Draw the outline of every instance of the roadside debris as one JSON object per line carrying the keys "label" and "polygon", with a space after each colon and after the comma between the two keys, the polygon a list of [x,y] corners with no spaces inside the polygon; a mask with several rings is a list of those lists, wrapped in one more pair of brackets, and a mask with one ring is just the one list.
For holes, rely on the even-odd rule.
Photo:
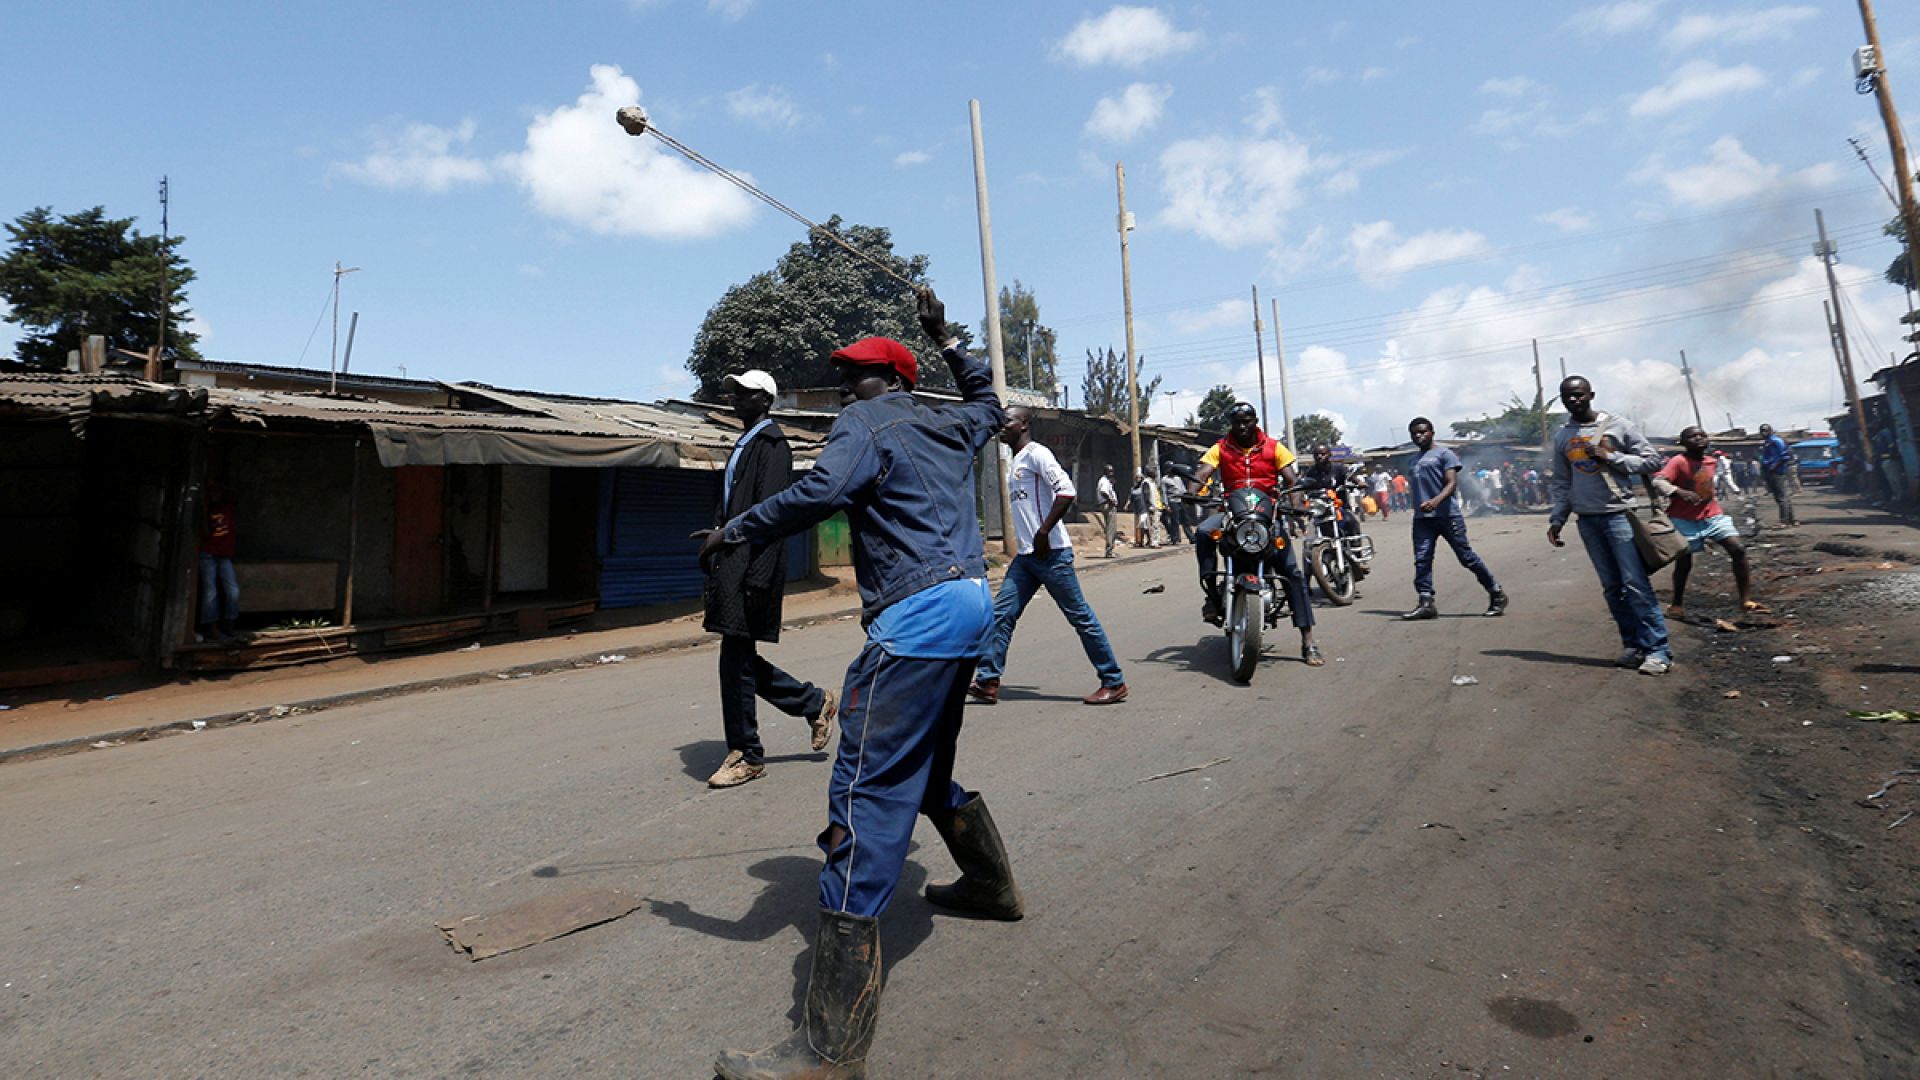
{"label": "roadside debris", "polygon": [[1739,626],[1723,618],[1715,618],[1714,623],[1715,629],[1721,632],[1736,633],[1740,630]]}
{"label": "roadside debris", "polygon": [[476,652],[481,648],[480,643],[476,641],[458,650],[462,652]]}
{"label": "roadside debris", "polygon": [[613,889],[594,888],[542,896],[491,914],[443,920],[435,924],[455,949],[477,961],[553,939],[620,918],[640,908],[646,899]]}
{"label": "roadside debris", "polygon": [[1163,593],[1167,590],[1165,584],[1156,579],[1150,582],[1142,591],[1142,595]]}
{"label": "roadside debris", "polygon": [[1455,675],[1450,680],[1452,685],[1457,686],[1464,686],[1477,685],[1479,681],[1476,676],[1466,675]]}
{"label": "roadside debris", "polygon": [[1872,801],[1882,798],[1894,787],[1901,784],[1913,784],[1920,783],[1920,769],[1901,769],[1893,772],[1887,782],[1876,792],[1866,797],[1866,801]]}
{"label": "roadside debris", "polygon": [[1895,723],[1913,723],[1920,722],[1920,712],[1896,709],[1886,710],[1847,710],[1847,716],[1865,721]]}
{"label": "roadside debris", "polygon": [[203,720],[193,720],[191,723],[191,731],[201,731],[207,729],[208,725],[207,721]]}
{"label": "roadside debris", "polygon": [[1906,822],[1914,816],[1914,811],[1909,811],[1893,822],[1886,827],[1888,831],[1898,827]]}
{"label": "roadside debris", "polygon": [[1724,692],[1721,696],[1725,699],[1736,699],[1742,697],[1742,692],[1737,689],[1732,689]]}
{"label": "roadside debris", "polygon": [[1191,766],[1141,778],[1135,783],[1143,783],[1155,781],[1175,776],[1201,771],[1231,761],[1231,757],[1222,757],[1203,764]]}
{"label": "roadside debris", "polygon": [[596,663],[603,664],[608,664],[624,662],[629,658],[623,654],[603,654],[598,657]]}
{"label": "roadside debris", "polygon": [[116,747],[124,745],[122,741],[114,740],[100,740],[90,744],[91,748],[98,749],[104,749]]}
{"label": "roadside debris", "polygon": [[1776,655],[1771,658],[1771,661],[1776,664],[1782,664],[1791,663],[1795,658],[1791,655],[1786,655]]}

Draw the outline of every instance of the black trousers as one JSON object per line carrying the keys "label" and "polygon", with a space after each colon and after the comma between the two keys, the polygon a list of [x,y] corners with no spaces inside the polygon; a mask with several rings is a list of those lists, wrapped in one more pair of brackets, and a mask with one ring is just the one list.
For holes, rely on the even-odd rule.
{"label": "black trousers", "polygon": [[804,717],[818,714],[824,703],[824,691],[810,683],[801,682],[757,654],[756,640],[747,636],[722,635],[719,661],[719,678],[723,725],[728,749],[740,751],[748,763],[759,764],[765,756],[757,728],[757,700],[762,698],[791,717]]}

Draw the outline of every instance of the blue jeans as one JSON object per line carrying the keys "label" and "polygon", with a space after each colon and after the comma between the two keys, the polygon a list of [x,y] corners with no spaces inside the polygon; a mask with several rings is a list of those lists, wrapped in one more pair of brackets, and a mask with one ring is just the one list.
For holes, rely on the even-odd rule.
{"label": "blue jeans", "polygon": [[998,679],[1004,670],[1012,634],[1019,618],[1037,591],[1044,587],[1078,634],[1089,661],[1094,665],[1102,687],[1117,687],[1124,684],[1123,672],[1099,621],[1085,599],[1075,574],[1071,550],[1063,549],[1040,554],[1018,555],[1010,564],[994,602],[994,622],[989,642],[976,671],[979,680]]}
{"label": "blue jeans", "polygon": [[1470,546],[1464,517],[1456,514],[1442,516],[1415,517],[1412,532],[1415,561],[1414,587],[1420,596],[1434,596],[1432,569],[1438,541],[1445,540],[1462,566],[1474,574],[1479,582],[1490,594],[1500,588],[1484,562]]}
{"label": "blue jeans", "polygon": [[820,877],[820,907],[863,917],[877,917],[887,905],[900,876],[919,814],[955,810],[972,796],[953,780],[953,768],[967,685],[975,667],[972,659],[913,659],[893,656],[871,638],[847,671],[840,715],[842,733],[829,785],[829,825],[818,841],[827,858]]}
{"label": "blue jeans", "polygon": [[231,558],[201,553],[198,555],[200,604],[200,623],[205,625],[217,622],[233,623],[238,617],[240,590]]}
{"label": "blue jeans", "polygon": [[1671,661],[1671,649],[1667,628],[1654,589],[1633,540],[1632,526],[1624,512],[1577,517],[1580,536],[1600,579],[1608,608],[1618,627],[1623,647],[1643,652],[1649,656]]}

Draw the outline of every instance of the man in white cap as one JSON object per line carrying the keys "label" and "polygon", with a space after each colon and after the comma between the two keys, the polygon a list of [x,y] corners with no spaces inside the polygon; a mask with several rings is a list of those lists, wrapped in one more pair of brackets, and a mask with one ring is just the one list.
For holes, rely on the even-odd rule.
{"label": "man in white cap", "polygon": [[[834,692],[794,678],[756,653],[758,641],[778,642],[785,582],[782,542],[728,546],[711,553],[703,561],[706,572],[704,629],[721,635],[719,666],[722,717],[728,753],[707,784],[715,788],[735,787],[765,774],[764,751],[757,728],[756,699],[764,699],[789,715],[808,719],[813,751],[825,750],[838,703]],[[778,390],[774,378],[765,371],[755,369],[725,376],[721,385],[730,392],[732,409],[744,426],[724,470],[722,496],[714,517],[715,528],[789,486],[792,481],[792,453],[786,437],[768,415]]]}

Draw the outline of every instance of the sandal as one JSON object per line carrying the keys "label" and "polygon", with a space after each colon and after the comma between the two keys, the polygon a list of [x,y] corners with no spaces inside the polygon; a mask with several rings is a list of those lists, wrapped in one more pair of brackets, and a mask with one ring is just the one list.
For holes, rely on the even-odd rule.
{"label": "sandal", "polygon": [[1302,654],[1302,659],[1306,666],[1315,667],[1324,666],[1326,661],[1318,645],[1310,644],[1303,647]]}

